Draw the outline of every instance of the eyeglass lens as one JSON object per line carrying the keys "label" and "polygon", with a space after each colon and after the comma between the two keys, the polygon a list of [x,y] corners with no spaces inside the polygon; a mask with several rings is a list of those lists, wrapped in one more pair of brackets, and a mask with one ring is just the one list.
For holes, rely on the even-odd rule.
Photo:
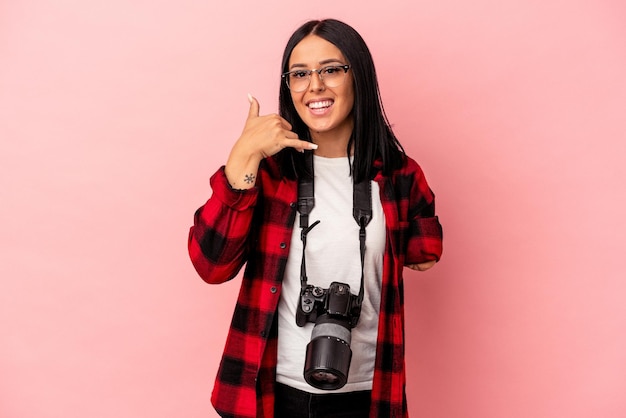
{"label": "eyeglass lens", "polygon": [[317,72],[320,78],[321,82],[323,82],[325,86],[331,88],[340,86],[344,82],[348,68],[337,66],[330,66],[317,70],[294,70],[287,74],[286,80],[290,89],[295,92],[301,92],[307,89],[309,86],[313,72]]}

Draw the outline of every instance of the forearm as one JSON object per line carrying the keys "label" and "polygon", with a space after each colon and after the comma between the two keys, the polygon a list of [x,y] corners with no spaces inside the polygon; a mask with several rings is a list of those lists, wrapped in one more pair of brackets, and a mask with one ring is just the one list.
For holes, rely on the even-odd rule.
{"label": "forearm", "polygon": [[188,249],[191,260],[198,274],[208,283],[221,283],[234,277],[246,260],[254,207],[256,202],[257,190],[240,191],[232,190],[228,184],[222,168],[210,179],[214,195],[197,211],[194,217],[194,224],[190,229],[188,243]]}
{"label": "forearm", "polygon": [[254,155],[241,150],[240,151],[236,146],[231,152],[225,167],[225,174],[228,180],[229,185],[234,189],[241,190],[246,190],[255,186],[258,173],[259,166],[261,159],[258,155]]}
{"label": "forearm", "polygon": [[441,225],[435,211],[435,197],[428,185],[421,168],[417,167],[414,175],[414,179],[411,190],[411,197],[409,213],[410,215],[410,225],[408,237],[406,259],[406,265],[411,268],[421,271],[429,270],[440,258],[442,254],[442,244],[443,234]]}

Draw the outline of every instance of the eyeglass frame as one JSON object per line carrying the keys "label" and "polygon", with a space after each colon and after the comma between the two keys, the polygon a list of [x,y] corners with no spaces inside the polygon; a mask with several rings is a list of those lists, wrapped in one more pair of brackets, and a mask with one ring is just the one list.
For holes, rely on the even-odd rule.
{"label": "eyeglass frame", "polygon": [[[314,72],[318,74],[320,81],[326,86],[324,79],[322,75],[322,71],[329,68],[340,68],[344,70],[344,80],[348,70],[352,68],[350,64],[345,64],[343,65],[328,65],[318,69],[306,69],[308,70],[300,69],[292,70],[281,74],[281,78],[284,79],[288,89],[292,91],[289,82],[288,76],[295,72],[304,72],[307,74],[308,82],[307,86],[303,90],[299,91],[294,91],[296,93],[300,93],[306,90],[310,85],[311,81],[311,77]],[[343,84],[343,82],[337,86],[337,87]]]}

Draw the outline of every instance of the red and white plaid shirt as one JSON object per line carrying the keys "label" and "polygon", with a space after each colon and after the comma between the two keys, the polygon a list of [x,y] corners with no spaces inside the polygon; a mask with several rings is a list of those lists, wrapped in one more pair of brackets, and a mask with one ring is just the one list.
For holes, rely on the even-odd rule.
{"label": "red and white plaid shirt", "polygon": [[[221,283],[234,278],[245,263],[245,272],[212,396],[213,407],[224,417],[274,418],[274,388],[277,357],[277,310],[297,207],[297,181],[282,178],[274,158],[267,158],[261,163],[255,187],[246,191],[232,190],[221,167],[211,178],[212,196],[195,214],[194,225],[190,230],[188,245],[191,261],[202,279],[211,284]],[[435,214],[434,197],[418,164],[407,156],[404,166],[388,177],[382,175],[380,169],[374,179],[379,185],[387,236],[384,256],[380,314],[370,417],[407,417],[405,386],[403,282],[403,266],[440,259],[442,251],[442,228]]]}

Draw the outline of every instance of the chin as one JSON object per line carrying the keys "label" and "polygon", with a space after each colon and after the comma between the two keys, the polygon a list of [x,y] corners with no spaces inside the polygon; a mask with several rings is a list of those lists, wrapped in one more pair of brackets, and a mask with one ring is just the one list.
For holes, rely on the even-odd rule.
{"label": "chin", "polygon": [[323,126],[322,127],[318,126],[313,126],[309,128],[311,129],[310,130],[316,133],[325,133],[330,131],[331,130],[329,127]]}
{"label": "chin", "polygon": [[319,121],[315,121],[309,122],[305,121],[306,124],[310,130],[319,133],[328,132],[326,131],[332,130],[332,123],[320,123]]}

